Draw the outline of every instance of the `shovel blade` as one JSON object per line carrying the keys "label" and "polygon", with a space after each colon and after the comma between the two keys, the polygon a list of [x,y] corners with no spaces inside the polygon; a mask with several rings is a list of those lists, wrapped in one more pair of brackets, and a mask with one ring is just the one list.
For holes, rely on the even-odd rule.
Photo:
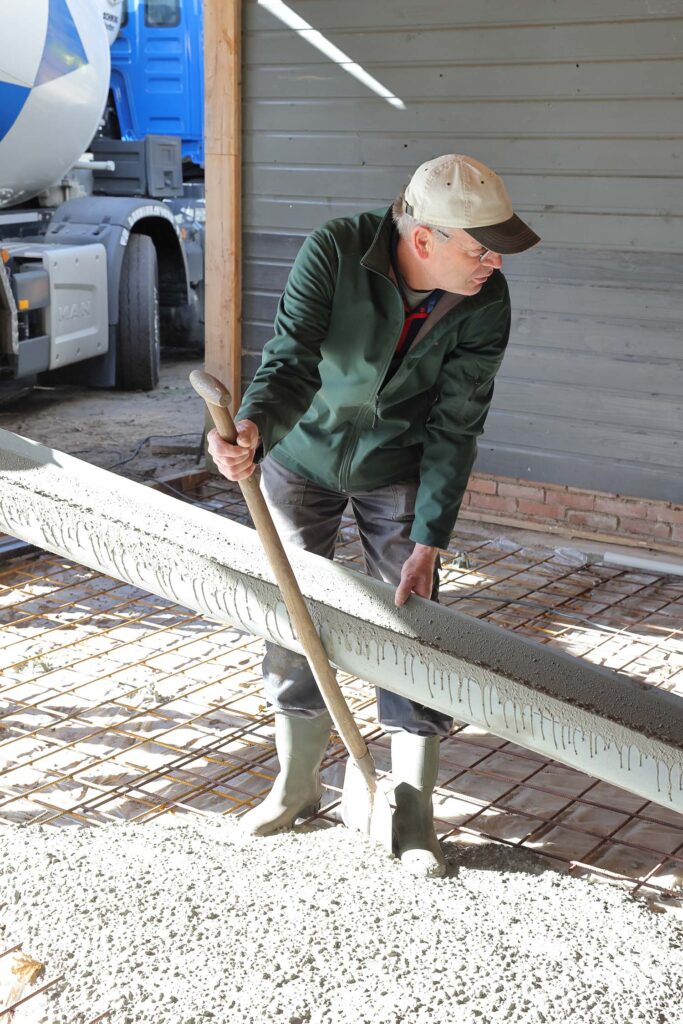
{"label": "shovel blade", "polygon": [[369,836],[386,848],[390,853],[392,849],[392,810],[385,790],[380,782],[371,790],[366,778],[353,761],[349,758],[346,769],[341,804],[341,813],[344,824],[349,828],[357,830]]}

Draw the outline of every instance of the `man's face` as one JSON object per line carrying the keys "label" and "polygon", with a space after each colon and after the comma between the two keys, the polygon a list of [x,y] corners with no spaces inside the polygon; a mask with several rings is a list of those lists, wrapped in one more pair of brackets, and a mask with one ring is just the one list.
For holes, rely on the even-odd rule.
{"label": "man's face", "polygon": [[[423,266],[433,281],[433,288],[465,295],[477,294],[495,269],[500,269],[502,265],[502,256],[487,250],[463,229],[452,229],[439,232],[440,237],[434,237],[436,233],[425,229],[417,229],[414,239],[416,246],[424,245]],[[426,232],[429,238],[419,239],[417,235]]]}

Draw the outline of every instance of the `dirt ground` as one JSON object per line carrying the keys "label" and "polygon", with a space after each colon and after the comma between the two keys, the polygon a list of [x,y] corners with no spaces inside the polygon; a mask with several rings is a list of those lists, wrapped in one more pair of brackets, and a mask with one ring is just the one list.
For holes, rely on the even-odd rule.
{"label": "dirt ground", "polygon": [[37,388],[31,394],[0,408],[0,428],[6,429],[139,481],[154,479],[175,473],[180,474],[203,464],[203,457],[198,458],[204,423],[204,406],[189,384],[188,376],[192,369],[202,368],[203,359],[194,355],[189,358],[175,357],[162,363],[159,387],[153,393],[126,392],[75,387]]}

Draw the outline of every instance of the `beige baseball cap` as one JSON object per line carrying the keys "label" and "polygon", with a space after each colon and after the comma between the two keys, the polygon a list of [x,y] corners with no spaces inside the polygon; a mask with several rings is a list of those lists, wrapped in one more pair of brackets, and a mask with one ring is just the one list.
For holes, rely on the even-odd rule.
{"label": "beige baseball cap", "polygon": [[458,154],[446,154],[424,163],[416,170],[406,189],[404,204],[405,211],[418,221],[438,227],[464,229],[482,245],[499,254],[510,254],[522,252],[538,243],[541,238],[514,213],[510,198],[502,179],[490,168],[471,157]]}

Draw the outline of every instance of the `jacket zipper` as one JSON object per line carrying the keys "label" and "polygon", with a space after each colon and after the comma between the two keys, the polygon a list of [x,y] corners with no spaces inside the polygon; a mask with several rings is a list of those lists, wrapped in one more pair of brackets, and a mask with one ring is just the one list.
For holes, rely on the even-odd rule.
{"label": "jacket zipper", "polygon": [[[400,331],[392,349],[390,349],[373,394],[368,402],[361,407],[354,421],[351,435],[339,472],[340,490],[348,490],[348,481],[350,466],[360,435],[360,425],[367,411],[371,410],[373,414],[372,421],[372,429],[376,424],[378,416],[379,396],[379,391],[388,371],[400,335]],[[400,298],[400,294],[394,282],[387,276],[378,271],[367,268],[381,277],[392,285],[396,295]]]}
{"label": "jacket zipper", "polygon": [[372,429],[374,429],[376,425],[378,417],[379,395],[378,391],[375,396],[374,403],[373,412]]}

